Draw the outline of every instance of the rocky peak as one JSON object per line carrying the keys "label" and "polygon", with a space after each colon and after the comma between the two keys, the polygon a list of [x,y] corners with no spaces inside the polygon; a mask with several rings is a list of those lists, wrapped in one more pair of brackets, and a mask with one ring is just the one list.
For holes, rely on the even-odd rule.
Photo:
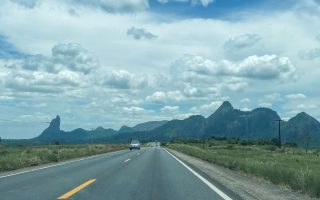
{"label": "rocky peak", "polygon": [[50,125],[48,129],[55,131],[60,131],[60,118],[58,114],[57,117],[50,122]]}
{"label": "rocky peak", "polygon": [[294,123],[300,123],[305,122],[303,123],[307,122],[315,124],[318,126],[320,126],[319,120],[318,122],[317,120],[306,113],[304,112],[302,112],[298,114],[294,117],[289,120],[289,122]]}
{"label": "rocky peak", "polygon": [[229,111],[234,109],[232,105],[229,101],[224,101],[221,106],[217,109],[217,111],[221,111],[224,112]]}
{"label": "rocky peak", "polygon": [[302,113],[299,113],[295,116],[298,118],[304,119],[308,119],[313,118],[311,116],[304,112],[300,112]]}

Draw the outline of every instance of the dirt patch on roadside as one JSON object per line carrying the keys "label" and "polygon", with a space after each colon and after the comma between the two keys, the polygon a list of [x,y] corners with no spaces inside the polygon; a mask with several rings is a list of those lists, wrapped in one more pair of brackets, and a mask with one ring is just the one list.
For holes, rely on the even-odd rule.
{"label": "dirt patch on roadside", "polygon": [[311,198],[303,194],[295,192],[283,187],[275,185],[267,181],[258,179],[253,177],[250,177],[240,173],[202,160],[185,154],[174,150],[168,149],[169,151],[182,160],[193,165],[207,175],[235,193],[245,200],[314,200],[317,198]]}

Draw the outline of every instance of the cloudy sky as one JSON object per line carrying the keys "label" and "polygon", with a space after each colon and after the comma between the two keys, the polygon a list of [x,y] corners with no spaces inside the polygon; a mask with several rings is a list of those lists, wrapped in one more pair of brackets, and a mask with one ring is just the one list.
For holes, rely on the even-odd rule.
{"label": "cloudy sky", "polygon": [[320,72],[320,1],[315,0],[144,0],[8,0],[2,0],[0,4],[0,138],[30,138],[39,135],[50,120],[59,114],[62,120],[61,129],[70,130],[80,127],[90,129],[100,126],[117,129],[124,125],[132,126],[143,121],[169,119],[182,119],[194,114],[209,116],[223,101],[228,100],[238,109],[249,110],[259,107],[267,107],[276,110],[282,118],[287,119],[303,111],[320,120],[320,100],[319,96]]}

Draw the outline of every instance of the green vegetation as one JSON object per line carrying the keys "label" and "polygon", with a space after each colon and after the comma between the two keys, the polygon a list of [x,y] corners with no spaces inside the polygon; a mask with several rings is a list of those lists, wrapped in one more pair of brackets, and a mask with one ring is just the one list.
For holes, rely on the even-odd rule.
{"label": "green vegetation", "polygon": [[0,145],[0,172],[22,168],[27,167],[39,165],[47,163],[56,162],[69,159],[99,154],[124,149],[128,147],[128,145],[122,144],[92,144],[90,145],[53,145],[31,146],[10,146]]}
{"label": "green vegetation", "polygon": [[207,140],[204,144],[204,150],[202,140],[184,141],[175,141],[168,144],[168,148],[176,150],[231,169],[243,172],[247,174],[268,180],[275,184],[283,185],[297,191],[300,191],[308,194],[313,197],[320,197],[320,164],[319,151],[313,150],[306,154],[304,149],[294,147],[290,144],[281,149],[271,144],[263,144],[263,140],[259,142],[241,141],[234,138],[224,139],[218,138]]}

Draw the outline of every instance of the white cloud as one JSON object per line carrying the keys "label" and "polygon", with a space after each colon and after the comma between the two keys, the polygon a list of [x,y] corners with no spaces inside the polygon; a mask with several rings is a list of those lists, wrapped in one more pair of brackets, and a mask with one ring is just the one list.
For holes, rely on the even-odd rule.
{"label": "white cloud", "polygon": [[87,74],[99,67],[99,63],[97,59],[91,53],[84,49],[78,44],[72,43],[62,44],[55,45],[52,49],[52,53],[51,57],[47,57],[40,54],[36,55],[29,55],[20,59],[15,59],[7,60],[5,66],[9,68],[17,68],[17,69],[21,68],[27,70],[37,71],[37,70],[41,71],[45,71],[51,73],[57,73],[63,70],[68,70],[82,73]]}
{"label": "white cloud", "polygon": [[237,78],[230,78],[232,79],[227,79],[221,84],[224,86],[228,89],[232,91],[233,91],[237,92],[242,91],[246,88],[247,88],[249,84],[245,81],[241,79]]}
{"label": "white cloud", "polygon": [[86,6],[90,6],[94,8],[98,8],[103,10],[107,12],[135,12],[142,11],[148,8],[149,7],[148,0],[120,0],[122,1],[114,0],[92,0],[88,1],[84,0],[70,0],[75,4]]}
{"label": "white cloud", "polygon": [[207,95],[208,95],[209,91],[203,88],[200,88],[189,85],[187,85],[184,90],[183,93],[184,91],[185,96],[192,97],[203,97]]}
{"label": "white cloud", "polygon": [[296,106],[298,107],[296,108],[303,110],[313,109],[317,108],[317,106],[313,104],[310,105],[300,104]]}
{"label": "white cloud", "polygon": [[171,91],[165,92],[159,91],[155,92],[151,95],[150,95],[145,98],[147,102],[156,103],[163,103],[171,101],[181,101],[185,99],[185,98],[181,92],[177,90],[173,91]]}
{"label": "white cloud", "polygon": [[221,107],[222,102],[220,101],[214,101],[209,104],[203,105],[199,108],[202,110],[206,109],[204,110],[209,110],[213,111],[216,110],[220,105]]}
{"label": "white cloud", "polygon": [[0,101],[3,100],[13,100],[14,98],[15,97],[4,95],[0,95]]}
{"label": "white cloud", "polygon": [[16,105],[20,107],[31,108],[29,107],[34,108],[43,108],[47,107],[47,103],[43,102],[44,103],[38,103],[32,104],[25,102],[21,102]]}
{"label": "white cloud", "polygon": [[252,110],[246,107],[243,108],[241,108],[241,111],[250,111]]}
{"label": "white cloud", "polygon": [[211,114],[217,109],[221,106],[222,102],[223,101],[213,101],[208,104],[205,104],[198,107],[193,107],[189,110],[192,112],[196,114]]}
{"label": "white cloud", "polygon": [[161,103],[165,101],[166,99],[166,93],[164,92],[158,91],[156,92],[151,95],[146,97],[146,101],[148,102]]}
{"label": "white cloud", "polygon": [[194,6],[198,5],[202,5],[202,6],[206,7],[210,4],[214,2],[216,0],[159,0],[157,1],[163,4],[171,2],[189,3]]}
{"label": "white cloud", "polygon": [[104,77],[102,79],[102,84],[109,86],[113,88],[122,89],[140,89],[146,87],[148,84],[148,79],[146,75],[138,75],[127,72],[129,71],[121,70],[114,70],[110,72],[104,72],[106,73]]}
{"label": "white cloud", "polygon": [[52,47],[52,56],[50,57],[39,55],[30,55],[24,58],[18,59],[13,59],[1,60],[2,69],[0,73],[1,80],[0,82],[6,89],[20,93],[62,94],[73,96],[81,96],[85,93],[88,93],[87,87],[92,88],[97,86],[101,90],[106,86],[112,89],[142,89],[148,85],[148,76],[141,74],[137,75],[124,70],[113,70],[107,69],[99,64],[98,60],[88,51],[82,48],[79,44],[69,43],[64,44],[62,43]]}
{"label": "white cloud", "polygon": [[188,80],[192,78],[198,78],[202,76],[214,76],[212,75],[230,76],[243,77],[257,79],[289,79],[295,77],[295,72],[296,70],[289,58],[285,57],[280,57],[276,55],[272,55],[258,56],[254,55],[247,58],[239,62],[234,62],[227,60],[222,60],[217,62],[209,59],[198,56],[187,55],[177,60],[172,66],[173,70],[176,74],[181,74],[183,79]]}
{"label": "white cloud", "polygon": [[250,47],[254,45],[262,39],[259,35],[255,34],[245,34],[230,38],[224,43],[224,48],[229,51],[238,51],[248,47]]}
{"label": "white cloud", "polygon": [[138,114],[142,114],[146,112],[146,111],[145,109],[140,107],[133,106],[131,107],[123,107],[123,109],[126,113],[131,114],[137,115]]}
{"label": "white cloud", "polygon": [[117,96],[113,96],[111,99],[111,102],[115,104],[120,104],[131,105],[135,105],[135,106],[139,105],[143,103],[143,100],[137,99],[133,99],[126,96],[122,96],[121,95]]}
{"label": "white cloud", "polygon": [[177,113],[179,110],[179,106],[165,106],[161,108],[161,112],[166,113]]}
{"label": "white cloud", "polygon": [[27,114],[16,116],[18,117],[14,120],[17,122],[37,122],[37,123],[41,122],[45,122],[49,119],[50,119],[48,115],[41,112],[36,112],[28,114]]}
{"label": "white cloud", "polygon": [[265,99],[269,101],[282,101],[283,100],[281,96],[281,94],[277,93],[271,93],[273,94],[268,94],[264,96],[264,100]]}
{"label": "white cloud", "polygon": [[62,68],[66,67],[74,71],[79,71],[87,74],[95,68],[97,68],[99,64],[97,59],[90,53],[86,50],[82,48],[80,44],[70,43],[66,43],[68,44],[61,44],[55,45],[52,49],[52,60],[54,64],[55,62],[55,68],[59,68],[60,67]]}
{"label": "white cloud", "polygon": [[65,70],[55,74],[44,72],[34,71],[36,72],[26,71],[10,71],[7,76],[4,83],[6,87],[14,91],[26,93],[30,92],[33,93],[60,93],[69,92],[74,88],[76,89],[84,86],[86,84],[82,81],[85,79],[81,75],[71,71]]}
{"label": "white cloud", "polygon": [[263,102],[258,105],[261,107],[271,108],[272,107],[272,103],[268,102]]}
{"label": "white cloud", "polygon": [[301,93],[297,93],[293,94],[288,94],[287,93],[286,98],[291,99],[302,99],[306,98],[306,95],[305,95]]}
{"label": "white cloud", "polygon": [[181,92],[177,90],[173,91],[169,91],[165,94],[167,95],[167,99],[170,101],[171,100],[177,101],[181,101],[185,99],[185,98]]}
{"label": "white cloud", "polygon": [[248,98],[244,98],[239,101],[242,103],[248,103],[252,101]]}
{"label": "white cloud", "polygon": [[133,38],[137,40],[144,39],[153,39],[157,38],[157,35],[154,34],[150,32],[143,28],[135,28],[134,26],[132,27],[131,28],[127,30],[127,34],[128,36],[132,36]]}
{"label": "white cloud", "polygon": [[216,0],[191,0],[192,4],[195,5],[201,4],[202,6],[206,7],[210,4],[214,2]]}
{"label": "white cloud", "polygon": [[164,4],[169,2],[169,0],[158,0],[158,2]]}

